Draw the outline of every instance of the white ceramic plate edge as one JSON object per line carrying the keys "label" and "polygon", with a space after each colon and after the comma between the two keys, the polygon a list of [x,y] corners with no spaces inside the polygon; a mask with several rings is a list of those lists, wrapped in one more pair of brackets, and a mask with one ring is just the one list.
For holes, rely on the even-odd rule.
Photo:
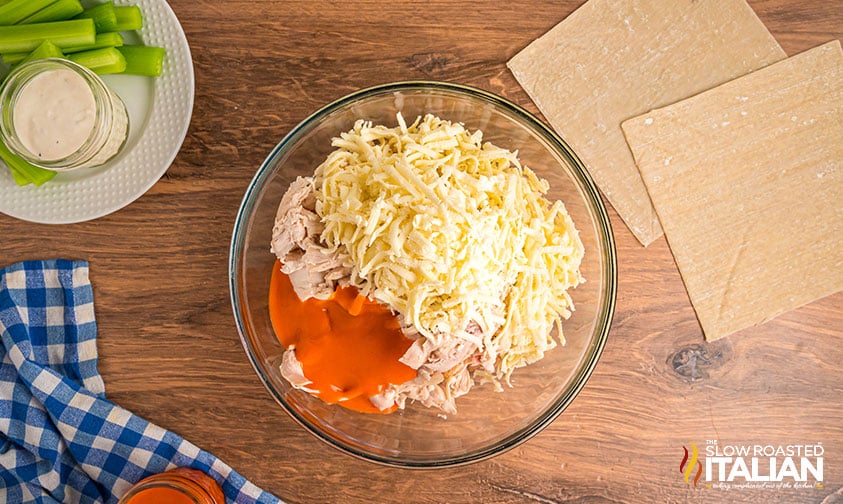
{"label": "white ceramic plate edge", "polygon": [[[192,115],[195,85],[192,60],[187,39],[174,13],[165,0],[116,0],[116,4],[139,5],[144,15],[144,27],[137,33],[143,44],[166,47],[167,54],[162,75],[156,79],[134,76],[105,76],[105,80],[125,101],[130,113],[130,120],[137,130],[133,134],[131,125],[127,146],[116,159],[103,166],[84,172],[79,170],[59,174],[51,181],[41,186],[17,186],[5,166],[0,166],[0,212],[22,220],[50,224],[67,224],[86,221],[110,214],[126,206],[147,192],[169,168],[179,151],[186,136]],[[148,113],[138,109],[137,103],[149,102]]]}

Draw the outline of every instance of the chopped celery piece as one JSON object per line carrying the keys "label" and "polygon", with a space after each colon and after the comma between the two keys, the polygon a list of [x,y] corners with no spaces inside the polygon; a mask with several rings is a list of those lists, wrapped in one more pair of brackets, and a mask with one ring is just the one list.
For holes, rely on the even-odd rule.
{"label": "chopped celery piece", "polygon": [[88,68],[98,75],[120,73],[125,70],[127,65],[126,60],[122,54],[114,47],[108,47],[75,53],[67,55],[67,59],[79,64]]}
{"label": "chopped celery piece", "polygon": [[25,58],[20,61],[21,64],[36,60],[50,58],[63,58],[64,55],[61,49],[49,40],[43,42],[34,50],[28,54]]}
{"label": "chopped celery piece", "polygon": [[39,59],[52,58],[63,58],[64,54],[61,49],[49,40],[45,40],[36,48],[33,51],[2,54],[2,58],[5,63],[9,65],[15,65]]}
{"label": "chopped celery piece", "polygon": [[79,0],[56,0],[55,2],[45,7],[20,21],[18,24],[28,24],[48,22],[67,20],[83,12],[84,8]]}
{"label": "chopped celery piece", "polygon": [[27,52],[22,52],[6,53],[2,54],[2,58],[3,62],[9,65],[14,65],[19,63],[29,55],[31,51]]}
{"label": "chopped celery piece", "polygon": [[[40,58],[60,58],[66,54],[76,53],[93,49],[101,49],[104,47],[114,47],[123,45],[123,36],[116,32],[108,32],[104,33],[98,33],[94,39],[94,43],[90,45],[75,47],[65,47],[63,50],[48,40],[44,40],[44,44],[48,42],[59,51],[59,54],[55,54],[47,56],[40,56]],[[29,52],[18,52],[14,53],[6,53],[2,55],[3,61],[10,65],[19,63],[32,53]],[[31,59],[40,59],[37,57]]]}
{"label": "chopped celery piece", "polygon": [[45,7],[55,2],[57,0],[8,0],[0,6],[0,25],[8,25],[15,24]]}
{"label": "chopped celery piece", "polygon": [[33,182],[28,176],[20,172],[12,166],[9,166],[9,170],[11,173],[15,182],[19,186],[24,186],[29,184]]}
{"label": "chopped celery piece", "polygon": [[141,11],[138,6],[133,5],[131,6],[115,6],[114,10],[116,17],[116,31],[127,31],[140,29],[143,25],[143,20]]}
{"label": "chopped celery piece", "polygon": [[5,26],[0,26],[0,53],[28,52],[33,50],[45,40],[49,40],[60,48],[77,46],[92,45],[95,41],[95,32],[93,20],[87,19],[80,19],[36,24]]}
{"label": "chopped celery piece", "polygon": [[98,32],[117,31],[117,22],[114,4],[112,0],[104,3],[95,5],[86,9],[80,14],[76,16],[76,19],[89,18],[93,20]]}
{"label": "chopped celery piece", "polygon": [[121,46],[124,44],[124,40],[122,36],[119,32],[105,32],[96,34],[94,45],[66,48],[62,50],[66,54],[74,53],[96,49]]}
{"label": "chopped celery piece", "polygon": [[157,77],[161,75],[163,66],[163,62],[166,52],[164,48],[151,46],[129,45],[125,45],[116,49],[125,57],[126,63],[126,68],[123,73],[128,74]]}
{"label": "chopped celery piece", "polygon": [[18,185],[23,186],[32,183],[39,186],[53,178],[57,172],[35,166],[14,154],[0,141],[0,157],[11,171],[15,180]]}

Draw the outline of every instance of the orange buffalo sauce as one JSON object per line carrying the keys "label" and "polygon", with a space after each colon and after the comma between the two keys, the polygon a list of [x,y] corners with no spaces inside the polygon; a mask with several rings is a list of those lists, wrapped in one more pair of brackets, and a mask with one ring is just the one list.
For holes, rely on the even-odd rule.
{"label": "orange buffalo sauce", "polygon": [[179,490],[166,487],[156,487],[147,489],[142,493],[138,494],[131,500],[125,504],[196,504],[195,500],[189,495]]}
{"label": "orange buffalo sauce", "polygon": [[277,337],[285,347],[294,347],[297,360],[301,363],[304,376],[313,383],[306,388],[319,391],[315,395],[327,403],[337,404],[356,411],[371,413],[389,413],[396,408],[380,411],[368,399],[379,393],[389,384],[399,384],[415,378],[417,372],[399,361],[413,342],[402,333],[397,317],[384,305],[361,296],[355,287],[339,287],[328,300],[309,299],[301,302],[287,275],[280,271],[280,262],[276,261],[270,282],[269,303],[270,318]]}
{"label": "orange buffalo sauce", "polygon": [[118,504],[225,504],[225,497],[218,483],[208,475],[201,471],[185,467],[180,467],[166,472],[149,476],[136,484],[120,499]]}

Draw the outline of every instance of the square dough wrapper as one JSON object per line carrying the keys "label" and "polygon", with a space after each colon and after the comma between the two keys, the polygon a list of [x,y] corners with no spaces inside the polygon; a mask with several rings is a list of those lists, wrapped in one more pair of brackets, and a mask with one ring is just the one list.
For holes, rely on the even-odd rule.
{"label": "square dough wrapper", "polygon": [[588,168],[599,187],[639,241],[646,246],[663,233],[620,127],[622,121],[695,94],[784,58],[785,54],[745,0],[589,0],[548,32],[525,48],[507,63],[511,71],[553,127],[571,146]]}
{"label": "square dough wrapper", "polygon": [[839,41],[833,41],[683,101],[624,122],[622,127],[653,201],[690,298],[707,339],[712,341],[843,289],[843,54]]}

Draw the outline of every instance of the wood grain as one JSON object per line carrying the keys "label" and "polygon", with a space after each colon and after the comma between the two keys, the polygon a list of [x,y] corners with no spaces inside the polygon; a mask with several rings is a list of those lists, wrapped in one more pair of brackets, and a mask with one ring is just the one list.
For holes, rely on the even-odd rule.
{"label": "wood grain", "polygon": [[[664,238],[644,250],[612,212],[619,259],[619,287],[616,314],[607,347],[590,381],[568,410],[538,436],[500,457],[464,467],[432,471],[391,469],[352,458],[318,441],[287,416],[262,387],[245,357],[233,321],[226,282],[228,249],[234,217],[244,191],[260,162],[289,130],[318,107],[358,88],[394,80],[435,79],[474,85],[502,95],[537,112],[504,65],[508,59],[575,9],[580,0],[487,2],[407,1],[379,2],[170,0],[191,45],[197,81],[193,120],[182,150],[165,176],[132,205],[95,221],[63,226],[28,224],[0,214],[0,264],[49,257],[83,258],[90,262],[99,333],[100,367],[110,399],[214,453],[262,487],[291,503],[381,503],[736,502],[826,503],[843,501],[843,294],[838,293],[721,341],[706,344]],[[689,488],[678,471],[683,445],[708,439],[732,443],[822,443],[826,451],[823,489],[781,491]],[[843,1],[752,0],[751,4],[789,55],[843,36]]]}

